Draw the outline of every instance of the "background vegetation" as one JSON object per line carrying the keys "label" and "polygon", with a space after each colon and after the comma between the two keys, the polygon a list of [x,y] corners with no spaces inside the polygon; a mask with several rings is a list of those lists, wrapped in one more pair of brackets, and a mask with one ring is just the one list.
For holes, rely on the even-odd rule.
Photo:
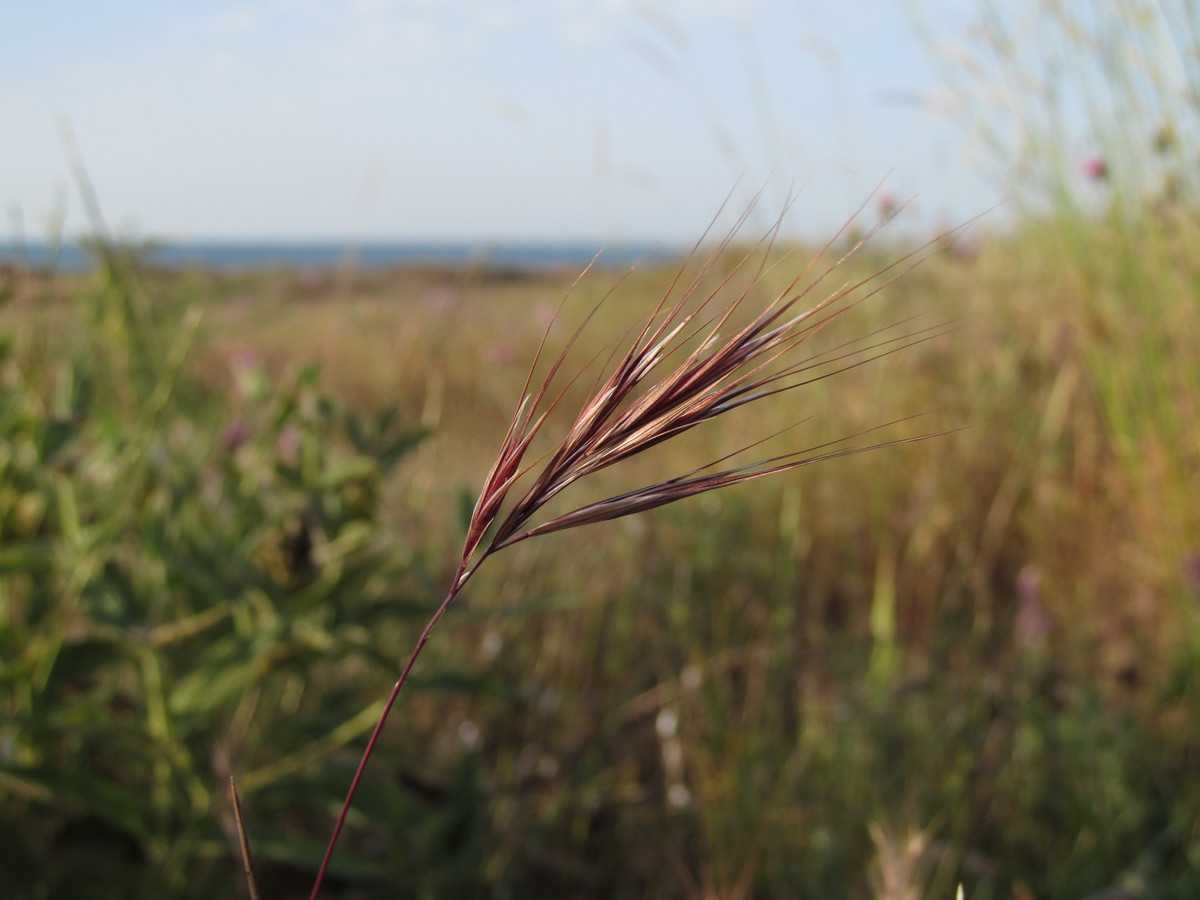
{"label": "background vegetation", "polygon": [[[435,635],[383,739],[335,860],[328,896],[951,897],[960,881],[968,898],[1078,897],[1116,886],[1139,898],[1200,895],[1200,524],[1200,364],[1195,353],[1200,272],[1189,103],[1158,93],[1171,144],[1130,126],[1111,155],[1101,126],[1125,104],[1100,98],[1093,129],[1055,136],[1056,160],[1093,147],[1082,180],[1064,163],[1006,233],[977,228],[851,316],[844,338],[914,315],[961,322],[952,335],[818,384],[743,425],[754,436],[813,417],[783,440],[815,443],[929,409],[969,428],[933,442],[854,457],[626,520],[528,542],[489,562]],[[306,893],[362,745],[400,663],[448,584],[474,494],[507,424],[537,342],[575,274],[490,271],[160,273],[103,244],[89,277],[9,271],[0,318],[0,880],[5,898],[227,896],[243,889],[226,783],[236,773],[265,897]],[[586,361],[646,316],[673,272],[652,267],[630,273],[589,330],[577,358]],[[743,441],[735,429],[705,434],[612,476],[615,486],[682,472]],[[550,334],[559,343],[619,276],[597,271],[577,287]],[[1088,86],[1100,41],[1081,21],[1055,46]],[[871,272],[900,251],[881,246],[853,263]],[[994,63],[1029,69],[994,39]],[[1051,5],[1033,4],[1049,22],[1071,23]]]}

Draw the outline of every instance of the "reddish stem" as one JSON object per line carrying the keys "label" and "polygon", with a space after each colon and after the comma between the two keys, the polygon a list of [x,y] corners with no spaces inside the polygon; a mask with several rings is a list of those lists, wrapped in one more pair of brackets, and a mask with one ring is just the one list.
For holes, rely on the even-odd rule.
{"label": "reddish stem", "polygon": [[391,710],[411,670],[435,626],[474,571],[467,572],[467,563],[465,559],[460,565],[449,592],[426,625],[403,670],[391,691],[383,710],[366,746],[334,828],[311,893],[310,900],[317,900],[331,857],[365,769]]}

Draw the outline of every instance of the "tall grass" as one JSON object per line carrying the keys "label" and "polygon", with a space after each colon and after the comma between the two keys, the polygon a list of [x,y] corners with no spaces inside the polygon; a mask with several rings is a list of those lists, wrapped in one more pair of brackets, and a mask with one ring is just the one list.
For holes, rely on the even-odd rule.
{"label": "tall grass", "polygon": [[1063,319],[1064,336],[1080,359],[1082,380],[1103,412],[1110,446],[1119,457],[1130,488],[1154,511],[1136,526],[1159,563],[1145,566],[1160,591],[1177,587],[1200,534],[1197,506],[1189,500],[1191,478],[1200,459],[1200,432],[1194,410],[1200,391],[1200,366],[1191,350],[1200,338],[1195,311],[1196,268],[1188,248],[1196,242],[1200,204],[1195,162],[1200,146],[1200,72],[1195,55],[1200,44],[1200,8],[1192,0],[1076,5],[1031,0],[1018,4],[983,4],[967,43],[938,54],[945,67],[946,85],[959,110],[971,109],[972,132],[994,151],[993,169],[1013,198],[1019,225],[1020,265],[1027,277],[1043,281]]}
{"label": "tall grass", "polygon": [[[330,895],[563,893],[586,896],[803,895],[866,897],[884,859],[901,859],[910,835],[924,835],[925,854],[913,872],[931,896],[949,896],[962,880],[968,897],[1073,895],[1133,881],[1186,894],[1195,877],[1196,588],[1142,528],[1157,515],[1152,495],[1135,490],[1098,400],[1040,233],[979,241],[974,257],[938,253],[822,333],[825,348],[926,310],[933,322],[961,318],[951,338],[924,342],[790,394],[819,415],[797,429],[790,397],[744,408],[579,481],[544,510],[541,522],[719,459],[763,434],[781,434],[749,459],[785,454],[803,432],[816,444],[933,408],[972,429],[694,497],[679,505],[518,543],[488,559],[442,620],[377,746],[322,889]],[[494,462],[478,433],[505,435],[527,374],[496,356],[533,359],[566,281],[448,283],[435,273],[368,277],[287,302],[289,277],[149,276],[57,286],[58,301],[36,307],[24,282],[9,307],[4,534],[4,678],[12,704],[2,745],[10,895],[59,896],[80,878],[114,896],[231,892],[241,876],[226,779],[236,771],[263,897],[309,890],[340,797],[383,706],[378,699],[452,581],[476,500],[461,493]],[[139,418],[145,401],[124,375],[122,331],[91,306],[132,288],[146,291],[163,334],[175,335],[188,299],[203,315],[158,420]],[[651,267],[630,274],[574,342],[576,359],[606,361],[623,323],[647,320],[672,274]],[[530,461],[561,441],[604,380],[592,373],[566,388]],[[386,483],[368,459],[397,442],[440,390],[446,398],[436,431],[399,457]],[[423,335],[445,325],[445,291],[458,313],[453,364],[422,357]],[[741,269],[740,287],[760,276],[744,304],[785,296],[794,268]],[[609,291],[611,276],[595,272],[574,288],[577,321]],[[842,263],[835,284],[860,282],[881,268],[864,250]],[[739,257],[728,253],[703,274],[697,301],[724,282]],[[314,539],[313,570],[292,572],[302,522]],[[253,357],[217,327],[234,316]],[[400,349],[408,359],[373,377],[377,361]],[[297,360],[321,356],[323,388]],[[546,340],[564,346],[563,312]],[[399,402],[391,424],[371,410]]]}
{"label": "tall grass", "polygon": [[[235,823],[219,814],[225,798],[219,782],[236,768],[247,790],[277,796],[272,822],[294,817],[312,802],[304,799],[311,768],[370,726],[328,710],[358,697],[356,681],[390,655],[388,628],[377,623],[402,619],[413,588],[404,550],[376,528],[379,483],[424,434],[399,427],[389,411],[363,418],[318,390],[318,370],[308,366],[271,385],[253,357],[234,361],[228,402],[207,403],[187,364],[190,352],[201,339],[201,309],[159,298],[128,258],[102,244],[97,274],[78,286],[26,283],[10,302],[22,305],[0,345],[0,572],[1,636],[5,715],[0,731],[5,847],[0,876],[5,896],[176,896],[217,892]],[[265,860],[304,855],[285,834],[258,846]]]}
{"label": "tall grass", "polygon": [[[877,292],[946,235],[864,279],[848,281],[821,294],[822,286],[871,235],[828,263],[821,260],[841,238],[840,230],[809,264],[744,324],[737,316],[761,283],[764,269],[785,263],[771,258],[777,228],[733,263],[714,289],[704,290],[705,277],[725,255],[736,231],[710,252],[698,272],[685,281],[682,269],[625,351],[613,348],[617,360],[607,376],[602,373],[565,434],[532,463],[524,460],[566,391],[555,384],[578,330],[539,382],[533,382],[541,347],[523,389],[523,395],[468,520],[463,550],[446,597],[433,613],[388,698],[353,779],[311,894],[316,898],[360,780],[399,692],[438,622],[478,568],[490,555],[533,537],[621,518],[723,488],[899,442],[845,445],[861,434],[729,468],[730,454],[697,469],[581,505],[534,524],[541,510],[575,483],[741,408],[817,382],[870,360],[942,335],[942,327],[910,328],[807,353],[810,339]],[[526,476],[533,480],[510,505],[505,502]],[[770,433],[754,436],[746,451],[769,440]],[[746,268],[752,272],[742,287],[736,284]],[[588,373],[570,375],[571,383]]]}
{"label": "tall grass", "polygon": [[[1193,483],[1199,449],[1195,342],[1195,203],[1182,165],[1180,191],[1163,202],[1157,176],[1194,152],[1187,99],[1139,106],[1178,115],[1169,155],[1156,156],[1154,123],[1130,125],[1114,151],[1076,120],[1017,115],[1033,131],[1066,123],[1068,132],[1042,133],[1027,159],[1054,167],[1004,232],[952,245],[789,352],[824,349],[903,321],[913,310],[955,332],[879,355],[883,331],[834,368],[848,369],[573,479],[579,462],[650,437],[655,418],[579,417],[645,367],[673,273],[651,265],[613,279],[599,272],[578,281],[571,302],[549,322],[569,283],[555,274],[507,281],[434,272],[364,273],[336,284],[309,286],[288,274],[141,273],[112,256],[93,279],[14,273],[5,285],[0,366],[0,893],[12,897],[231,895],[243,881],[235,817],[226,790],[236,772],[262,897],[291,896],[312,888],[331,821],[406,653],[464,573],[458,565],[537,528],[587,527],[513,541],[476,569],[439,624],[377,744],[321,887],[328,896],[1075,897],[1119,887],[1133,896],[1190,897],[1200,891],[1200,531]],[[670,387],[718,360],[745,360],[756,311],[794,295],[795,253],[697,257],[671,296],[718,297],[678,337],[692,336],[639,382]],[[702,490],[725,482],[669,480],[774,434],[738,460],[773,458],[933,409],[972,428],[731,490]],[[1137,23],[1156,10],[1136,5],[1139,18],[1071,18],[1067,5],[1030,5],[1040,29],[997,44],[1015,79],[1045,51],[1114,43],[1086,37]],[[556,357],[543,349],[533,380],[519,361],[540,349],[574,343],[541,420],[516,398],[537,394]],[[827,286],[864,283],[887,265],[867,246],[841,263]],[[705,346],[721,297],[742,298],[721,338]],[[681,493],[697,495],[646,515],[606,518]],[[1106,160],[1106,181],[1077,173],[1083,157]],[[625,410],[656,408],[651,394],[627,395]],[[1046,72],[1095,71],[1085,59]]]}

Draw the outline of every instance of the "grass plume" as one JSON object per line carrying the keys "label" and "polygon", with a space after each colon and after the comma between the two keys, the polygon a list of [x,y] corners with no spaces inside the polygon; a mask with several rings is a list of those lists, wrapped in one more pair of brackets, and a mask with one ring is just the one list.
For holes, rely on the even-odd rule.
{"label": "grass plume", "polygon": [[[733,239],[749,214],[748,209],[727,236],[705,255],[697,273],[685,280],[686,263],[623,353],[619,352],[561,436],[533,462],[526,462],[532,446],[583,371],[561,386],[557,383],[574,343],[600,307],[585,319],[539,381],[534,378],[549,335],[549,326],[527,376],[521,398],[473,509],[459,562],[448,593],[427,623],[390,694],[364,752],[331,837],[311,894],[315,900],[367,763],[401,689],[435,626],[478,568],[490,555],[529,538],[635,514],[706,492],[781,473],[817,462],[946,433],[929,431],[915,437],[855,443],[873,432],[899,423],[902,419],[835,441],[739,465],[729,460],[778,435],[763,435],[740,450],[699,469],[578,506],[539,521],[544,507],[573,484],[741,407],[788,392],[945,333],[946,326],[919,328],[902,321],[896,328],[820,352],[805,353],[808,340],[918,264],[946,235],[929,242],[866,277],[825,288],[839,268],[875,234],[882,222],[842,253],[832,254],[853,218],[785,286],[745,321],[738,321],[768,273],[789,259],[774,252],[784,216],[749,250],[733,251]],[[730,270],[709,290],[704,287],[719,261],[735,251],[740,255]],[[751,273],[746,287],[735,288],[736,275]],[[688,257],[696,259],[705,234]]]}

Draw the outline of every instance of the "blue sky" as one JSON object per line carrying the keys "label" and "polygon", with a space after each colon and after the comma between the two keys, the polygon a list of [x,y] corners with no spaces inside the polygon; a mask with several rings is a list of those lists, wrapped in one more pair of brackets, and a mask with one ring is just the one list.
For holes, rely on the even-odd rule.
{"label": "blue sky", "polygon": [[[758,217],[773,220],[792,185],[806,184],[788,220],[791,231],[817,236],[839,225],[893,168],[886,190],[902,199],[919,192],[909,220],[926,228],[955,224],[994,204],[999,197],[971,159],[970,135],[936,113],[937,78],[903,0],[591,0],[250,0],[209,2],[47,0],[9,5],[1,15],[6,41],[0,60],[0,125],[5,139],[0,194],[6,217],[0,239],[43,236],[61,219],[70,234],[87,227],[64,149],[60,122],[68,121],[112,231],[130,238],[430,238],[690,241],[699,235],[732,190],[735,212],[765,185]],[[951,42],[973,7],[969,0],[923,0],[921,10]]]}

